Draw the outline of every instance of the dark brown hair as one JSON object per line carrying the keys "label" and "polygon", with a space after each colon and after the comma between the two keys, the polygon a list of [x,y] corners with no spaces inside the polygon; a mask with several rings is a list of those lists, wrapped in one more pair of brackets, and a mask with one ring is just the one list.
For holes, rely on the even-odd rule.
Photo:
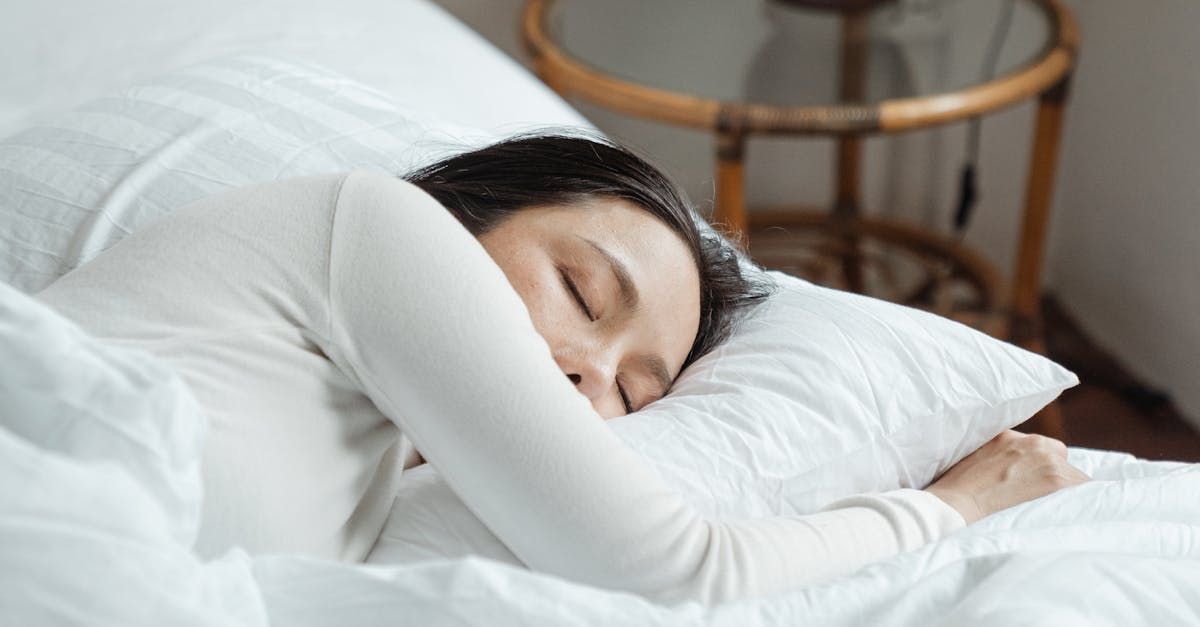
{"label": "dark brown hair", "polygon": [[683,366],[689,365],[728,337],[738,312],[771,294],[771,285],[764,279],[751,279],[742,271],[736,251],[716,232],[701,228],[689,204],[663,173],[627,149],[602,138],[559,134],[520,135],[485,147],[450,157],[406,175],[405,179],[423,189],[441,203],[475,236],[482,235],[512,214],[526,207],[553,204],[571,205],[593,197],[621,198],[642,207],[675,232],[688,247],[699,271],[701,300],[699,330]]}

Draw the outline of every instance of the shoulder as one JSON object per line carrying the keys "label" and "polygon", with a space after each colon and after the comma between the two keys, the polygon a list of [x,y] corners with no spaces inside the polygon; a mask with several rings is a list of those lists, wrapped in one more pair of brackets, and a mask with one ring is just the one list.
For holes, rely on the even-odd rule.
{"label": "shoulder", "polygon": [[394,175],[372,170],[318,174],[253,184],[208,197],[181,209],[178,213],[224,222],[229,216],[223,214],[251,214],[261,216],[274,211],[294,223],[309,212],[326,213],[349,200],[379,204],[394,205],[398,203],[430,209],[441,206],[419,188]]}
{"label": "shoulder", "polygon": [[475,240],[448,210],[435,199],[418,187],[398,177],[377,171],[359,170],[344,175],[336,200],[337,222],[357,223],[368,229],[373,225],[385,232],[396,234],[396,230],[426,238]]}
{"label": "shoulder", "polygon": [[401,203],[414,205],[427,209],[437,208],[446,211],[436,200],[417,186],[404,180],[398,176],[372,170],[356,170],[343,175],[340,180],[338,198],[340,204],[348,200],[378,203]]}
{"label": "shoulder", "polygon": [[201,199],[191,205],[206,206],[210,212],[212,206],[226,206],[233,211],[250,204],[254,205],[287,207],[310,205],[328,205],[335,199],[344,183],[352,173],[341,172],[336,173],[312,175],[251,184]]}

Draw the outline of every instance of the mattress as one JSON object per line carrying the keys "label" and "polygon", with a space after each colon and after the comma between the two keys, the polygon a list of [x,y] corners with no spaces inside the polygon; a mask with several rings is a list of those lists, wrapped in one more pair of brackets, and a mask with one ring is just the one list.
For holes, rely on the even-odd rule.
{"label": "mattress", "polygon": [[415,110],[435,112],[460,124],[497,133],[539,127],[587,125],[585,120],[526,70],[445,11],[424,0],[211,0],[187,2],[176,0],[107,0],[103,2],[43,0],[7,5],[0,29],[5,54],[0,55],[0,138],[99,95],[183,66],[230,54],[256,52],[321,65],[387,93],[395,102]]}

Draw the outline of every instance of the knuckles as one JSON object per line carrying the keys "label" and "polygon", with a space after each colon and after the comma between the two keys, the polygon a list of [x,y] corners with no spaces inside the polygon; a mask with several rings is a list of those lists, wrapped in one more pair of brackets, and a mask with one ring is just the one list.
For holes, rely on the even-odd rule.
{"label": "knuckles", "polygon": [[1047,475],[1046,478],[1047,483],[1055,490],[1059,490],[1073,485],[1073,483],[1064,472],[1056,471]]}
{"label": "knuckles", "polygon": [[1023,439],[1025,436],[1019,432],[1012,430],[1005,430],[998,435],[996,439],[1001,442],[1010,442]]}
{"label": "knuckles", "polygon": [[1044,466],[1042,474],[1045,481],[1055,490],[1061,489],[1081,484],[1087,481],[1087,477],[1083,473],[1066,463],[1061,461]]}
{"label": "knuckles", "polygon": [[1030,451],[1042,455],[1050,455],[1056,457],[1065,457],[1067,450],[1066,444],[1059,440],[1038,434],[1019,435],[1019,439],[1012,442],[1013,446],[1026,451]]}

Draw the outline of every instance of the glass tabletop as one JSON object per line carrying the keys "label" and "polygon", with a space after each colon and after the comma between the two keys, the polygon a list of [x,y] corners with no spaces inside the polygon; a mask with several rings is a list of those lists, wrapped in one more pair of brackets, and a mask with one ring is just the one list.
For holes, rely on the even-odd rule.
{"label": "glass tabletop", "polygon": [[1054,33],[1049,13],[1035,0],[898,0],[862,3],[875,6],[855,12],[809,6],[838,3],[812,0],[556,0],[546,22],[551,38],[567,54],[605,74],[624,81],[706,99],[778,106],[812,106],[867,103],[956,91],[1014,71],[1038,60],[1051,46]]}

